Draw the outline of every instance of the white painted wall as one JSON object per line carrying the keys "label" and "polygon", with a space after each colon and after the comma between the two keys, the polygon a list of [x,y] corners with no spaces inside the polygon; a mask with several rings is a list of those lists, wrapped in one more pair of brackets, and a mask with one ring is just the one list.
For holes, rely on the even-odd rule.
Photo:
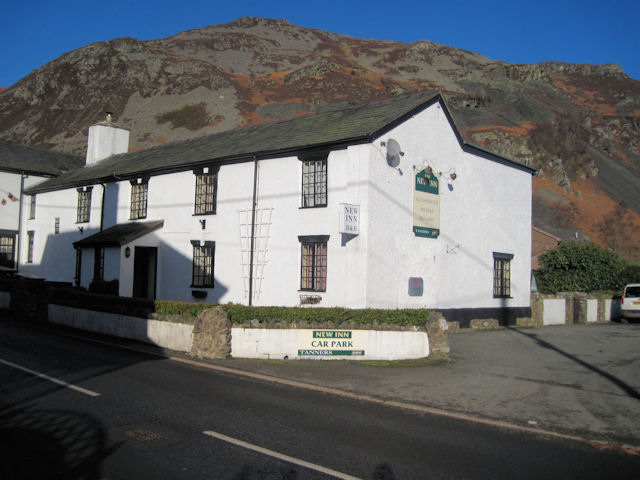
{"label": "white painted wall", "polygon": [[589,322],[597,322],[598,320],[598,299],[587,299],[587,316],[586,321]]}
{"label": "white painted wall", "polygon": [[190,352],[193,341],[193,325],[167,322],[156,320],[82,309],[52,304],[48,305],[48,314],[50,322],[84,330],[137,340],[178,351]]}
{"label": "white painted wall", "polygon": [[[0,230],[16,232],[14,262],[18,259],[18,242],[17,233],[19,229],[20,212],[21,204],[24,217],[29,215],[30,196],[22,194],[21,190],[22,186],[21,174],[17,173],[5,172],[0,172]],[[24,189],[42,181],[45,177],[33,175],[25,175],[24,182]]]}
{"label": "white painted wall", "polygon": [[563,297],[562,299],[543,299],[543,325],[556,325],[565,324],[565,317],[566,301]]}
{"label": "white painted wall", "polygon": [[[435,104],[368,145],[358,145],[331,152],[328,159],[328,207],[300,209],[302,164],[295,156],[258,161],[257,213],[269,226],[255,260],[264,260],[262,269],[256,268],[253,304],[295,306],[306,292],[300,292],[300,235],[329,235],[328,250],[327,292],[312,292],[321,297],[320,307],[337,306],[395,308],[411,307],[444,308],[529,306],[531,206],[531,173],[463,152],[439,104]],[[191,301],[192,240],[215,241],[215,287],[207,290],[207,302],[248,304],[248,268],[243,266],[243,252],[247,263],[249,238],[241,235],[242,217],[250,218],[254,162],[222,165],[218,175],[217,214],[194,216],[195,176],[192,170],[149,178],[147,221],[164,219],[164,227],[119,249],[112,249],[105,257],[105,279],[120,277],[120,295],[132,295],[134,256],[124,257],[125,247],[148,246],[158,247],[157,298]],[[39,194],[37,219],[24,222],[24,231],[36,230],[34,263],[27,270],[51,280],[73,281],[75,259],[72,243],[99,230],[103,186],[93,187],[91,221],[80,234],[76,225],[77,193],[75,189]],[[413,168],[428,164],[446,174],[453,168],[457,175],[451,190],[441,181],[441,235],[437,240],[413,236]],[[106,185],[103,228],[129,221],[131,183],[127,180]],[[512,253],[512,299],[493,299],[493,252]],[[360,204],[360,235],[348,238],[338,232],[340,203]],[[401,173],[387,165],[381,140],[396,139],[405,153],[400,164]],[[424,278],[424,296],[408,296],[408,278],[413,275]],[[91,280],[93,273],[93,252],[87,248],[83,255],[83,285]],[[52,235],[54,216],[61,217],[61,234]],[[207,221],[204,230],[199,220]]]}
{"label": "white painted wall", "polygon": [[[369,243],[367,305],[373,307],[417,307],[460,308],[530,306],[531,204],[531,173],[463,152],[440,105],[436,104],[384,135],[380,140],[396,139],[405,153],[400,162],[402,174],[388,166],[378,139],[370,148],[368,208],[364,215]],[[435,172],[440,172],[441,232],[437,239],[415,237],[412,231],[413,221],[412,198],[415,167],[419,168],[430,165]],[[511,299],[493,299],[493,252],[514,254],[511,264]],[[408,297],[408,280],[410,276],[424,278],[424,296]],[[446,179],[453,168],[457,176],[448,189]]]}
{"label": "white painted wall", "polygon": [[[306,329],[258,329],[233,327],[231,332],[232,340],[231,356],[235,358],[282,359],[298,359],[299,340],[299,334]],[[331,360],[341,359],[356,360],[398,360],[424,358],[430,354],[428,337],[425,332],[385,331],[366,330],[364,343],[363,347],[365,354],[361,356],[339,356],[307,357],[303,358]]]}
{"label": "white painted wall", "polygon": [[127,129],[104,123],[94,125],[89,128],[86,161],[86,165],[92,165],[114,154],[127,153],[129,144],[129,132]]}
{"label": "white painted wall", "polygon": [[[21,250],[20,255],[20,270],[53,281],[72,282],[75,274],[75,251],[73,243],[99,231],[100,227],[101,207],[103,186],[95,185],[92,190],[90,221],[86,223],[77,223],[77,210],[78,194],[75,188],[72,189],[36,194],[36,214],[34,219],[29,219],[27,213],[23,214]],[[82,263],[83,271],[83,281],[92,279],[93,271],[93,252],[89,255],[83,255]],[[34,231],[33,262],[27,264],[28,240],[27,231]],[[56,217],[60,218],[60,234],[54,234],[54,225]],[[91,278],[85,273],[90,272]]]}

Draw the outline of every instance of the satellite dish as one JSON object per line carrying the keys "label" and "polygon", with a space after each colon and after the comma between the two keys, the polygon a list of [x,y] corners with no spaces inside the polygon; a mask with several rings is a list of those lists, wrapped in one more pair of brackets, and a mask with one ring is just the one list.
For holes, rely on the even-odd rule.
{"label": "satellite dish", "polygon": [[394,167],[392,168],[397,168],[400,163],[400,157],[404,155],[404,154],[401,150],[399,143],[394,139],[390,139],[386,142],[387,150],[386,159],[389,166]]}

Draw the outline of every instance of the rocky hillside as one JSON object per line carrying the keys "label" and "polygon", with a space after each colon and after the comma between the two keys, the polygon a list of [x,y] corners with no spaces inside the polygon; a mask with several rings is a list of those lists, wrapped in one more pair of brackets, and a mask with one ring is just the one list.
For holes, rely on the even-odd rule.
{"label": "rocky hillside", "polygon": [[132,130],[131,149],[140,149],[156,144],[330,108],[345,103],[367,102],[409,91],[440,89],[444,94],[465,139],[540,169],[535,181],[534,223],[541,228],[581,229],[590,239],[611,247],[631,259],[640,260],[640,82],[629,77],[616,65],[597,66],[556,63],[513,65],[427,41],[411,43],[367,40],[299,27],[282,20],[242,18],[232,23],[183,32],[165,39],[146,41],[127,38],[92,44],[61,56],[0,93],[0,138],[76,153],[84,153],[88,126],[103,119],[105,109],[113,112],[118,123]]}

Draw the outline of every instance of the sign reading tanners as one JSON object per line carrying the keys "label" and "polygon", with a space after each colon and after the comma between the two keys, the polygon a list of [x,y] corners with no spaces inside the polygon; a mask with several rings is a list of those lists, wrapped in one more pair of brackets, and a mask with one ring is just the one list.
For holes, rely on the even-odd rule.
{"label": "sign reading tanners", "polygon": [[416,236],[431,238],[437,238],[440,232],[440,211],[439,180],[429,168],[429,174],[426,167],[416,172],[415,179],[413,197],[413,231]]}

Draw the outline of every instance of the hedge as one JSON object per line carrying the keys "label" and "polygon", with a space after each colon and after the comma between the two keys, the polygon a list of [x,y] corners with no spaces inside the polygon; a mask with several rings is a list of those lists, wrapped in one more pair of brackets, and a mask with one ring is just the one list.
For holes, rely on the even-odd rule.
{"label": "hedge", "polygon": [[[346,324],[365,325],[377,325],[386,324],[398,326],[425,326],[430,311],[423,309],[401,309],[397,310],[375,309],[351,309],[334,307],[330,308],[288,307],[260,307],[231,304],[219,305],[229,313],[232,322],[238,324],[248,323],[255,320],[263,324],[282,322],[286,324],[319,323],[331,322],[336,325]],[[156,313],[169,315],[196,316],[201,312],[216,305],[208,303],[194,303],[163,301],[155,301]]]}

